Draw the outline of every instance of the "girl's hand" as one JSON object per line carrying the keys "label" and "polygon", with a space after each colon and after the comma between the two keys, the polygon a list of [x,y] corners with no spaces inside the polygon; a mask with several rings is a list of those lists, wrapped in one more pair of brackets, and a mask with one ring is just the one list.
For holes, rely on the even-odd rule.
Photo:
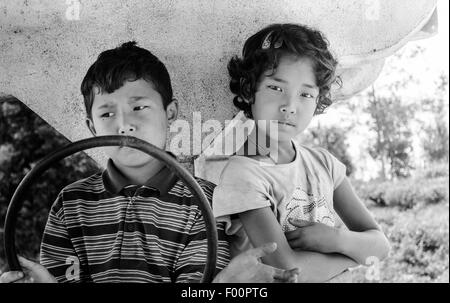
{"label": "girl's hand", "polygon": [[296,249],[305,250],[323,253],[338,253],[339,251],[338,247],[339,241],[339,231],[337,228],[331,227],[325,224],[316,222],[312,222],[299,219],[289,219],[289,222],[298,228],[296,230],[285,232],[285,235],[291,248]]}

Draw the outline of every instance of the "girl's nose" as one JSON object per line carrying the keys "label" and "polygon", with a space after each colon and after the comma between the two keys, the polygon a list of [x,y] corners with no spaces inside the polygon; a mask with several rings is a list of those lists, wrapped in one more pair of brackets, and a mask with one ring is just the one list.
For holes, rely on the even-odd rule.
{"label": "girl's nose", "polygon": [[291,114],[295,114],[296,112],[296,108],[293,106],[292,106],[285,105],[280,107],[280,111],[284,114],[288,113]]}
{"label": "girl's nose", "polygon": [[296,96],[292,95],[285,95],[285,97],[284,101],[281,105],[280,107],[280,111],[284,114],[295,114],[296,112]]}

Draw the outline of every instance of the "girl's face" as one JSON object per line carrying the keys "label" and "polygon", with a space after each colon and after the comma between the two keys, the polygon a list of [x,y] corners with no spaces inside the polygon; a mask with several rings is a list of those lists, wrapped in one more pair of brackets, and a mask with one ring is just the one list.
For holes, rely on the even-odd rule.
{"label": "girl's face", "polygon": [[251,107],[253,117],[257,125],[261,123],[270,127],[269,130],[276,126],[279,132],[268,132],[260,127],[258,129],[278,141],[289,141],[294,137],[304,131],[309,124],[314,114],[316,107],[316,101],[319,95],[319,89],[316,84],[316,78],[314,72],[312,61],[307,57],[300,58],[292,56],[284,56],[281,59],[275,73],[272,76],[270,70],[262,75],[257,86],[254,102]]}

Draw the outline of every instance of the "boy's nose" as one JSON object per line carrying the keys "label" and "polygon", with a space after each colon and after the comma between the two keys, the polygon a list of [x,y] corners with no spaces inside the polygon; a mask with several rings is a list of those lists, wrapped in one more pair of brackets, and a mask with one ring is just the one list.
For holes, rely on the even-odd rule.
{"label": "boy's nose", "polygon": [[136,131],[136,127],[132,125],[124,125],[120,127],[118,132],[119,132],[120,135],[125,135],[129,133],[134,133]]}

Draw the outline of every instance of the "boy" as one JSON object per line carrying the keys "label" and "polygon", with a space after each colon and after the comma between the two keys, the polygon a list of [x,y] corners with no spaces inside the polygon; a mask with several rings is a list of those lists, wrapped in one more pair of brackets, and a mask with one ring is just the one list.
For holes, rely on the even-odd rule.
{"label": "boy", "polygon": [[[25,273],[9,272],[0,276],[0,282],[11,282],[18,279],[44,282],[198,282],[201,278],[206,258],[206,245],[205,224],[188,188],[158,160],[140,151],[124,147],[104,147],[110,158],[105,171],[74,183],[64,188],[51,208],[41,247],[41,265],[19,258]],[[147,50],[137,47],[135,42],[128,42],[117,48],[103,52],[89,69],[82,83],[81,87],[87,114],[87,125],[94,136],[111,135],[125,135],[137,137],[164,150],[166,142],[167,128],[176,119],[178,112],[178,102],[173,98],[170,77],[163,63]],[[276,250],[276,245],[267,245],[237,257],[229,266],[229,251],[222,225],[218,225],[218,255],[216,273],[222,269],[213,282],[253,282],[292,281],[296,279],[297,270],[283,271],[261,264],[257,259]],[[203,180],[197,180],[210,201],[212,196],[213,184]]]}

